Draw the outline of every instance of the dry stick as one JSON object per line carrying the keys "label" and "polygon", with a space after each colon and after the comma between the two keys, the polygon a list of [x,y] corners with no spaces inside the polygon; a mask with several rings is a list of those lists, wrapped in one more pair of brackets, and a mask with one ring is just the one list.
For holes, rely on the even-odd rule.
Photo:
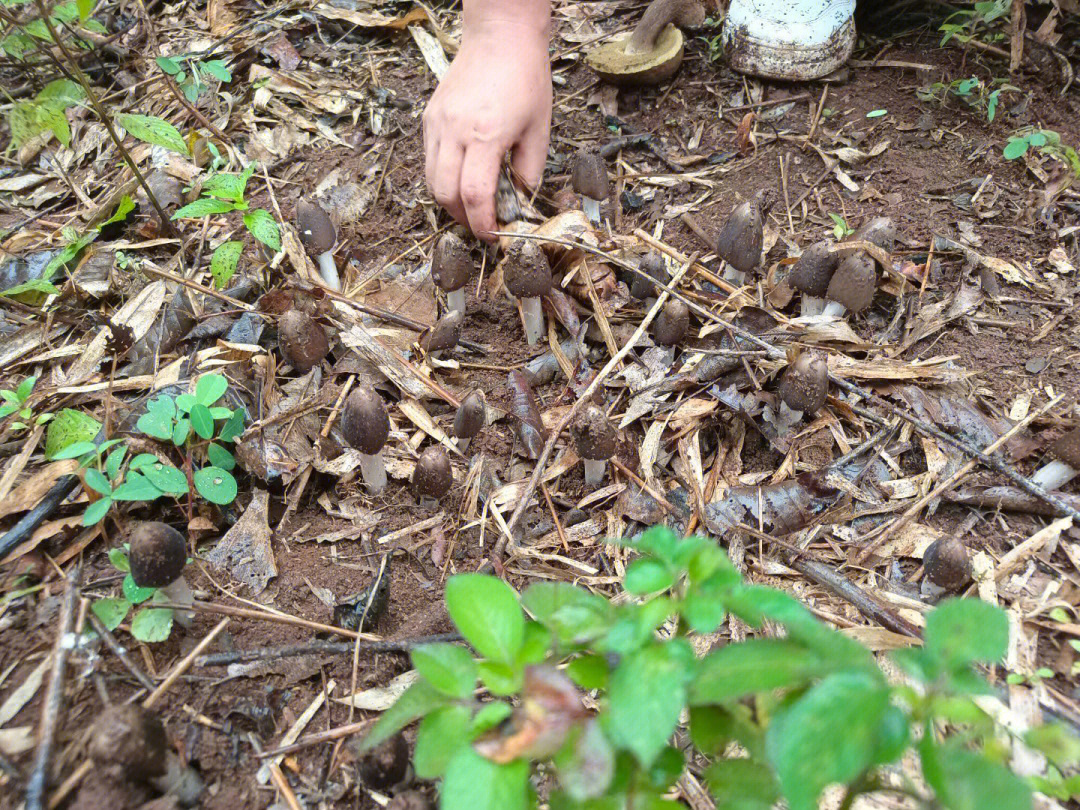
{"label": "dry stick", "polygon": [[379,641],[378,637],[370,634],[360,634],[344,628],[322,624],[286,614],[279,614],[203,602],[197,600],[188,605],[183,605],[168,603],[156,603],[155,607],[211,613],[239,618],[248,618],[301,627],[318,632],[328,633],[352,639],[359,637],[367,641]]}
{"label": "dry stick", "polygon": [[209,667],[228,666],[234,664],[276,660],[284,658],[323,654],[350,654],[356,646],[363,652],[407,652],[417,646],[430,643],[450,643],[463,640],[459,633],[447,633],[409,639],[377,641],[361,641],[357,646],[351,641],[341,642],[321,640],[300,644],[204,655],[195,662],[200,668]]}
{"label": "dry stick", "polygon": [[43,796],[48,786],[51,755],[59,715],[63,704],[64,692],[63,684],[67,658],[71,648],[68,637],[71,630],[78,591],[78,580],[81,574],[81,565],[77,563],[73,574],[67,578],[66,589],[60,611],[60,618],[57,628],[49,685],[42,704],[41,717],[38,733],[38,744],[31,773],[27,783],[25,798],[25,810],[41,810]]}
{"label": "dry stick", "polygon": [[616,457],[612,456],[609,460],[613,466],[633,481],[669,513],[677,516],[685,514],[683,510],[676,507],[667,500],[665,496],[627,467],[620,461]]}
{"label": "dry stick", "polygon": [[[899,517],[884,528],[879,536],[862,549],[854,561],[855,565],[863,565],[875,551],[883,545],[898,531],[913,519],[926,504],[950,491],[962,482],[978,464],[975,459],[967,461],[948,478],[910,506]],[[1041,409],[1015,424],[1012,428],[991,444],[983,451],[988,455],[996,451],[1033,420],[1057,405],[1064,397],[1060,395],[1051,400]]]}
{"label": "dry stick", "polygon": [[111,116],[102,107],[91,85],[54,27],[44,0],[35,0],[42,20],[69,67],[106,129],[109,136],[145,192],[159,218],[163,234],[172,235],[177,231],[165,212],[130,154],[115,130]]}
{"label": "dry stick", "polygon": [[269,757],[285,755],[324,743],[344,738],[363,730],[373,722],[374,717],[363,720],[310,735],[292,744],[262,752],[257,755],[260,759]]}
{"label": "dry stick", "polygon": [[[666,284],[665,289],[625,345],[609,361],[593,379],[558,425],[552,430],[538,459],[533,472],[507,524],[507,531],[493,553],[493,558],[500,558],[508,537],[513,543],[513,531],[525,511],[531,494],[536,488],[541,478],[547,461],[561,433],[576,416],[585,403],[589,401],[601,383],[631,351],[666,302],[670,294]],[[680,268],[671,280],[671,286],[675,286],[696,260],[696,252]]]}
{"label": "dry stick", "polygon": [[131,659],[126,650],[116,639],[112,632],[108,630],[92,610],[86,615],[94,629],[121,663],[136,680],[146,689],[148,693],[153,691],[155,687],[153,682]]}

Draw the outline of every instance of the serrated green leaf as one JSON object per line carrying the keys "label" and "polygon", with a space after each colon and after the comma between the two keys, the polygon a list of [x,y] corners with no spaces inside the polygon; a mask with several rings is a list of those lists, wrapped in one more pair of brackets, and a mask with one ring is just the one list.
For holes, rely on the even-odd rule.
{"label": "serrated green leaf", "polygon": [[134,114],[124,113],[115,115],[115,120],[127,133],[140,140],[186,156],[190,154],[182,135],[172,124],[158,117]]}
{"label": "serrated green leaf", "polygon": [[108,219],[101,223],[98,227],[99,230],[105,226],[125,220],[130,212],[134,210],[135,204],[130,196],[124,195],[118,205],[116,212]]}
{"label": "serrated green leaf", "polygon": [[496,661],[479,661],[477,665],[477,673],[485,688],[492,694],[498,696],[510,696],[520,692],[523,686],[524,674],[522,668]]}
{"label": "serrated green leaf", "polygon": [[627,566],[624,581],[624,587],[627,592],[637,595],[647,595],[667,590],[674,584],[675,576],[665,563],[659,560],[646,558],[635,560]]}
{"label": "serrated green leaf", "polygon": [[460,749],[469,745],[470,710],[466,707],[458,705],[438,709],[425,717],[418,730],[413,760],[416,776],[421,779],[436,779],[442,777],[449,762]]}
{"label": "serrated green leaf", "polygon": [[280,229],[277,222],[269,212],[263,209],[256,209],[244,214],[243,221],[245,226],[255,239],[261,242],[274,251],[281,251]]}
{"label": "serrated green leaf", "polygon": [[470,734],[474,737],[488,730],[497,726],[512,714],[513,709],[509,704],[499,701],[495,701],[484,704],[472,719],[470,730]]}
{"label": "serrated green leaf", "polygon": [[205,180],[202,187],[203,194],[232,202],[237,202],[243,199],[249,175],[242,175],[221,173],[213,175]]}
{"label": "serrated green leaf", "polygon": [[192,408],[190,414],[191,425],[197,435],[204,440],[208,440],[214,437],[214,421],[206,405],[197,402]]}
{"label": "serrated green leaf", "polygon": [[153,643],[165,641],[170,635],[173,622],[173,613],[172,609],[154,608],[145,608],[136,613],[131,624],[131,633],[134,638],[145,643]]}
{"label": "serrated green leaf", "polygon": [[564,644],[582,644],[600,637],[607,631],[614,617],[614,610],[607,600],[578,587],[565,583],[549,583],[542,582],[529,585],[522,597],[522,604],[538,621],[554,633],[558,641]]}
{"label": "serrated green leaf", "polygon": [[196,471],[192,476],[195,487],[201,496],[212,503],[219,505],[227,505],[235,500],[238,489],[235,478],[228,471],[212,466],[208,466]]}
{"label": "serrated green leaf", "polygon": [[450,578],[446,587],[446,604],[449,615],[468,642],[482,655],[492,660],[509,664],[514,662],[523,644],[525,620],[517,595],[509,585],[495,577],[478,574],[461,574]]}
{"label": "serrated green leaf", "polygon": [[710,652],[702,661],[690,689],[690,705],[720,704],[756,693],[777,689],[799,687],[834,670],[832,666],[813,651],[798,643],[785,639],[762,639],[758,638],[735,644],[730,644]]}
{"label": "serrated green leaf", "polygon": [[91,442],[96,438],[102,427],[101,423],[88,414],[72,409],[64,409],[50,422],[46,432],[46,441],[45,454],[50,459],[66,448],[78,442]]}
{"label": "serrated green leaf", "polygon": [[476,664],[469,652],[462,647],[447,643],[419,645],[412,650],[412,660],[415,668],[438,690],[452,697],[465,698],[470,697],[476,685],[477,675]]}
{"label": "serrated green leaf", "polygon": [[105,598],[96,600],[91,605],[91,609],[94,614],[110,632],[115,630],[124,620],[131,608],[131,604],[127,600],[118,598]]}
{"label": "serrated green leaf", "polygon": [[243,241],[227,241],[217,247],[211,257],[210,271],[213,279],[215,288],[219,290],[224,289],[228,282],[236,272],[243,249]]}
{"label": "serrated green leaf", "polygon": [[566,668],[566,673],[577,685],[586,690],[603,689],[607,687],[610,671],[606,659],[602,656],[594,654],[589,654],[572,660]]}
{"label": "serrated green leaf", "polygon": [[71,132],[69,123],[63,109],[46,106],[40,106],[37,111],[38,119],[43,131],[50,130],[60,143],[66,147],[70,147],[71,141]]}
{"label": "serrated green leaf", "polygon": [[176,220],[188,218],[200,218],[206,216],[231,212],[236,208],[235,204],[228,201],[215,199],[208,197],[203,197],[177,210],[172,216],[172,220]]}
{"label": "serrated green leaf", "polygon": [[25,101],[14,104],[8,114],[8,122],[13,142],[16,147],[20,147],[42,132],[43,128],[39,121],[37,113],[37,105],[33,102]]}

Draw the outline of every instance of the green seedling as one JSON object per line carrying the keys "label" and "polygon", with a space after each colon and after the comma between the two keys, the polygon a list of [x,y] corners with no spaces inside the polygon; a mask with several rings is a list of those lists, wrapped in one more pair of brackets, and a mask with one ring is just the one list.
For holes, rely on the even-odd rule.
{"label": "green seedling", "polygon": [[988,0],[984,2],[975,2],[970,9],[960,9],[949,15],[939,28],[943,35],[939,46],[943,46],[953,39],[965,45],[976,37],[985,42],[996,42],[1004,39],[1004,33],[990,31],[990,25],[1007,14],[1010,7],[1010,0]]}
{"label": "green seedling", "polygon": [[110,632],[115,631],[134,608],[138,608],[131,619],[130,630],[132,637],[141,642],[152,643],[165,641],[171,633],[174,621],[174,610],[152,606],[157,603],[165,603],[172,601],[158,589],[137,586],[131,574],[128,553],[128,544],[123,547],[109,550],[108,559],[115,569],[125,575],[121,585],[121,597],[95,599],[91,605],[91,610]]}
{"label": "green seedling", "polygon": [[849,226],[845,219],[841,216],[830,212],[829,215],[834,224],[833,233],[835,239],[839,241],[854,233],[854,229]]}
{"label": "green seedling", "polygon": [[1019,90],[1015,86],[1005,83],[1005,80],[995,79],[988,84],[975,76],[965,79],[958,79],[948,83],[938,82],[916,90],[917,97],[924,102],[935,101],[942,104],[950,95],[960,99],[969,106],[982,112],[990,124],[995,120],[1002,93]]}
{"label": "green seedling", "polygon": [[27,377],[13,390],[0,389],[0,419],[4,419],[12,414],[17,414],[18,420],[11,423],[11,430],[15,432],[27,429],[31,425],[44,425],[54,417],[51,413],[45,413],[35,416],[32,408],[25,405],[30,396],[37,381],[37,377]]}
{"label": "green seedling", "polygon": [[211,89],[211,82],[215,80],[222,83],[232,82],[232,74],[223,60],[211,60],[201,61],[191,56],[174,56],[172,57],[157,57],[155,61],[162,72],[171,77],[181,89],[184,95],[190,103],[195,103],[200,96]]}
{"label": "green seedling", "polygon": [[[861,796],[887,791],[918,807],[1030,810],[1033,784],[1009,771],[1005,731],[974,700],[992,691],[977,667],[1001,662],[1008,647],[1009,623],[1003,610],[979,600],[948,599],[927,615],[922,646],[897,651],[892,658],[909,679],[898,686],[885,677],[868,649],[822,623],[796,599],[781,591],[746,583],[722,549],[711,538],[683,537],[657,526],[632,541],[618,540],[641,555],[626,567],[623,587],[632,598],[615,602],[566,582],[535,582],[520,595],[499,578],[474,573],[452,576],[446,584],[446,610],[468,645],[425,644],[411,651],[418,679],[380,718],[360,747],[369,751],[419,719],[413,765],[418,778],[441,780],[441,810],[524,810],[538,805],[535,784],[551,785],[545,801],[554,810],[679,807],[668,797],[691,760],[722,808],[815,810],[826,786],[845,785],[844,809]],[[1024,740],[1063,770],[1080,761],[1080,742],[1060,725],[1033,728]],[[689,637],[714,633],[729,616],[771,632],[697,656]],[[921,760],[924,786],[888,781],[884,775],[913,753]],[[688,716],[688,737],[674,744],[675,731]],[[1056,790],[1065,792],[1075,787],[1058,778]]]}
{"label": "green seedling", "polygon": [[1003,150],[1003,157],[1007,160],[1014,160],[1024,157],[1031,149],[1036,151],[1066,165],[1076,176],[1080,178],[1080,157],[1074,148],[1062,142],[1060,134],[1052,130],[1036,128],[1024,128],[1016,132],[1008,140]]}

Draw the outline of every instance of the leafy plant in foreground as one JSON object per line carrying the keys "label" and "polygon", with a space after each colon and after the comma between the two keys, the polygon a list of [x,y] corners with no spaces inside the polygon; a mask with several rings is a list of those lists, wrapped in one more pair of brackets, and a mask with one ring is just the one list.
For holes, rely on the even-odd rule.
{"label": "leafy plant in foreground", "polygon": [[[361,746],[369,750],[414,721],[420,720],[413,765],[419,778],[441,779],[442,810],[526,810],[537,805],[532,776],[539,771],[556,776],[546,803],[554,810],[678,809],[681,805],[665,797],[686,768],[686,756],[671,740],[687,708],[692,746],[711,761],[703,774],[719,808],[767,810],[783,799],[791,810],[814,810],[824,788],[837,782],[847,786],[846,809],[858,795],[881,792],[903,793],[923,808],[1031,810],[1031,786],[1064,794],[1080,788],[1060,770],[1080,759],[1080,744],[1057,726],[1035,728],[1025,740],[1055,763],[1046,778],[1028,783],[1008,770],[1004,732],[973,700],[991,691],[974,666],[999,661],[1006,652],[1009,625],[1002,610],[978,600],[948,600],[927,616],[924,648],[899,650],[893,658],[909,677],[907,685],[891,686],[866,648],[821,623],[791,595],[745,582],[717,544],[700,536],[683,539],[658,526],[631,544],[642,556],[627,566],[624,587],[640,600],[617,603],[562,582],[533,583],[520,596],[499,579],[474,573],[451,577],[446,586],[447,611],[476,654],[454,644],[424,644],[412,652],[419,678],[380,719]],[[766,622],[783,632],[727,645],[697,658],[687,636],[714,632],[729,614],[758,629]],[[913,748],[921,760],[926,789],[892,778],[882,770]],[[595,692],[596,713],[584,710],[580,691]],[[491,699],[476,698],[478,680]]]}
{"label": "leafy plant in foreground", "polygon": [[124,548],[111,549],[108,554],[109,560],[115,569],[125,575],[121,585],[122,597],[95,599],[90,608],[110,632],[117,629],[134,607],[144,606],[136,611],[131,621],[130,630],[133,637],[142,642],[152,643],[166,640],[171,633],[174,617],[172,609],[152,606],[157,603],[171,601],[160,589],[137,586],[131,574],[126,543]]}
{"label": "leafy plant in foreground", "polygon": [[1035,128],[1024,128],[1016,132],[1008,140],[1003,150],[1003,157],[1007,160],[1015,160],[1023,157],[1031,149],[1036,149],[1042,154],[1050,156],[1069,167],[1076,176],[1080,178],[1080,157],[1074,148],[1063,143],[1060,135],[1057,131]]}
{"label": "leafy plant in foreground", "polygon": [[3,419],[16,412],[20,421],[12,422],[11,431],[20,431],[26,429],[30,424],[41,425],[51,420],[53,415],[49,413],[44,413],[35,417],[32,408],[24,406],[29,398],[37,381],[36,377],[31,376],[24,379],[14,390],[0,389],[0,419]]}

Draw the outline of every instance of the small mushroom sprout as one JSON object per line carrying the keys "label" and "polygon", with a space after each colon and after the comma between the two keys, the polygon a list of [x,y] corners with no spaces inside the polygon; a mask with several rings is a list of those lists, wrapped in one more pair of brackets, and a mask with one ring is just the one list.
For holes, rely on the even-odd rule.
{"label": "small mushroom sprout", "polygon": [[839,256],[830,250],[829,242],[821,241],[810,246],[800,255],[789,277],[790,286],[802,293],[800,314],[805,317],[819,315],[824,307],[826,294],[831,280],[839,263]]}
{"label": "small mushroom sprout", "polygon": [[552,276],[551,269],[547,259],[540,247],[531,239],[516,239],[510,246],[504,265],[504,280],[507,291],[520,300],[526,340],[529,345],[535,345],[544,334],[544,319],[541,298],[551,290]]}
{"label": "small mushroom sprout", "polygon": [[297,229],[303,246],[316,259],[322,279],[329,288],[335,291],[340,291],[341,287],[337,268],[332,250],[336,241],[336,229],[328,213],[317,203],[302,199],[297,203],[296,214]]}
{"label": "small mushroom sprout", "polygon": [[380,492],[385,488],[387,481],[382,451],[388,437],[390,426],[388,414],[381,397],[370,386],[361,386],[352,392],[346,400],[342,420],[342,432],[346,442],[360,453],[362,478],[372,494]]}
{"label": "small mushroom sprout", "polygon": [[932,542],[924,552],[923,563],[925,576],[923,589],[924,595],[938,596],[944,593],[958,590],[971,580],[972,566],[968,550],[960,539],[954,535],[948,535]]}
{"label": "small mushroom sprout", "polygon": [[717,254],[727,265],[723,278],[731,284],[740,285],[746,282],[746,274],[752,271],[760,264],[763,245],[762,203],[765,196],[760,192],[754,199],[744,201],[733,210],[717,238]]}
{"label": "small mushroom sprout", "polygon": [[456,412],[453,424],[453,432],[458,441],[458,447],[462,452],[466,451],[470,443],[484,427],[486,422],[486,405],[483,393],[479,390],[475,390],[464,399]]}
{"label": "small mushroom sprout", "polygon": [[675,74],[683,59],[685,37],[677,26],[692,28],[702,25],[705,20],[705,8],[696,0],[653,0],[632,33],[614,37],[586,54],[585,63],[604,81],[620,86],[644,86],[662,83]]}
{"label": "small mushroom sprout", "polygon": [[278,326],[278,341],[283,357],[301,374],[308,372],[325,358],[329,352],[329,344],[325,331],[311,316],[297,309],[290,309],[281,316]]}
{"label": "small mushroom sprout", "polygon": [[[147,521],[138,524],[129,536],[129,560],[131,576],[138,587],[156,588],[173,603],[187,606],[191,605],[194,597],[189,585],[182,574],[187,561],[187,544],[183,534],[166,523]],[[189,626],[193,619],[191,611],[180,611],[175,618],[182,626]]]}
{"label": "small mushroom sprout", "polygon": [[667,302],[654,321],[652,328],[653,339],[658,345],[667,347],[674,346],[681,342],[689,327],[689,310],[685,303],[676,299],[672,299]]}
{"label": "small mushroom sprout", "polygon": [[[652,252],[647,254],[640,260],[639,269],[650,278],[665,284],[671,279],[663,258],[659,253]],[[645,301],[656,296],[658,288],[654,282],[637,273],[633,273],[629,285],[630,296],[636,299]]]}
{"label": "small mushroom sprout", "polygon": [[426,500],[438,501],[448,492],[453,482],[452,471],[448,457],[444,449],[440,446],[431,446],[421,454],[415,465],[412,478],[412,484],[415,494],[422,502]]}
{"label": "small mushroom sprout", "polygon": [[610,195],[610,185],[606,167],[603,159],[597,152],[581,148],[576,154],[572,174],[572,184],[575,192],[581,195],[583,211],[591,222],[597,225],[600,221],[600,203]]}
{"label": "small mushroom sprout", "polygon": [[366,786],[375,790],[384,791],[402,783],[409,772],[409,748],[404,736],[399,732],[370,750],[363,753],[359,760],[358,767],[360,776]]}
{"label": "small mushroom sprout", "polygon": [[586,485],[593,487],[599,486],[604,479],[607,461],[614,455],[617,441],[616,431],[601,408],[591,402],[579,414],[572,428],[572,434],[577,452],[583,463]]}
{"label": "small mushroom sprout", "polygon": [[426,353],[436,355],[443,351],[453,348],[460,340],[464,317],[462,310],[454,309],[442,317],[421,337],[420,344]]}
{"label": "small mushroom sprout", "polygon": [[877,273],[873,259],[863,251],[859,251],[846,257],[839,263],[829,283],[826,295],[828,302],[823,312],[824,315],[842,317],[848,312],[857,314],[870,306],[876,289]]}
{"label": "small mushroom sprout", "polygon": [[828,375],[826,359],[822,354],[815,352],[802,352],[786,368],[780,380],[779,392],[782,403],[781,409],[813,415],[825,405],[828,389]]}
{"label": "small mushroom sprout", "polygon": [[1068,483],[1080,473],[1080,427],[1061,436],[1050,446],[1049,451],[1054,459],[1042,467],[1032,476],[1031,481],[1048,491],[1054,491]]}
{"label": "small mushroom sprout", "polygon": [[451,311],[465,312],[465,287],[473,271],[473,264],[465,243],[455,233],[448,231],[438,240],[433,254],[431,271],[433,280],[438,287],[447,294],[447,308]]}

